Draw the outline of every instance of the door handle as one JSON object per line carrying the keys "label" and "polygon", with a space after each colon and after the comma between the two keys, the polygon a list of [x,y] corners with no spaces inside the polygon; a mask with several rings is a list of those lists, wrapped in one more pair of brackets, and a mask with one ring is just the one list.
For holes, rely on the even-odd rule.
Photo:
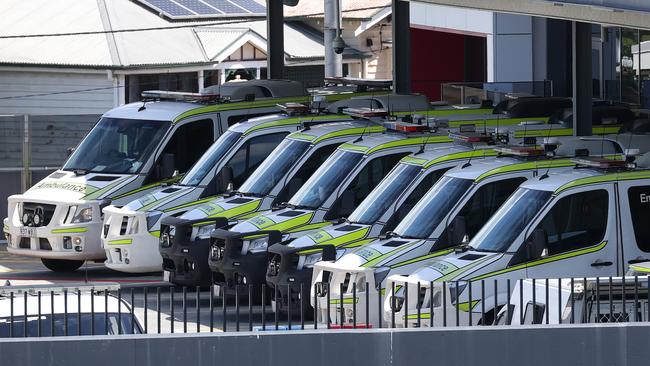
{"label": "door handle", "polygon": [[650,261],[650,259],[632,259],[627,261],[628,264],[635,264],[639,263],[646,262]]}
{"label": "door handle", "polygon": [[592,267],[598,267],[609,266],[613,265],[613,262],[609,261],[604,261],[598,260],[592,263],[591,264]]}

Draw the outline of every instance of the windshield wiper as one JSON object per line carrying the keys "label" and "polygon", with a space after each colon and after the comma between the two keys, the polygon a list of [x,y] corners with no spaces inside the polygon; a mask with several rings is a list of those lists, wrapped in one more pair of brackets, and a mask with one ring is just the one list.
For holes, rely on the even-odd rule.
{"label": "windshield wiper", "polygon": [[310,210],[314,210],[316,209],[306,205],[298,205],[287,203],[286,202],[286,207],[288,207],[292,209],[297,209]]}

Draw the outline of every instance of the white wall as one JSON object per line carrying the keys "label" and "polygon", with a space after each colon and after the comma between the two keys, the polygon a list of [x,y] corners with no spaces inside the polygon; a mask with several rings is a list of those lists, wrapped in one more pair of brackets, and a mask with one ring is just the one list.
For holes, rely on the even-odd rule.
{"label": "white wall", "polygon": [[[0,114],[62,115],[95,114],[101,114],[114,107],[116,94],[112,76],[108,72],[99,70],[95,72],[37,69],[21,68],[1,68],[0,73]],[[36,95],[31,97],[25,97],[28,95]],[[50,94],[50,93],[64,93],[62,94]]]}

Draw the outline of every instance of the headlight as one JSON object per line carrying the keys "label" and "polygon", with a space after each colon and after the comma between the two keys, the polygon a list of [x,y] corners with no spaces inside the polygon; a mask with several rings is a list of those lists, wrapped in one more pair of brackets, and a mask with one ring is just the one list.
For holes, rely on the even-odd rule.
{"label": "headlight", "polygon": [[210,237],[211,232],[216,228],[216,224],[209,224],[207,225],[201,226],[197,228],[196,238],[200,239],[209,239]]}
{"label": "headlight", "polygon": [[252,253],[256,253],[261,252],[266,250],[268,243],[268,237],[264,237],[260,238],[254,239],[250,241],[248,247],[248,251]]}
{"label": "headlight", "polygon": [[306,267],[308,268],[313,266],[316,263],[320,261],[322,257],[322,252],[317,252],[319,253],[315,253],[307,255],[304,260],[303,264],[303,268]]}
{"label": "headlight", "polygon": [[73,223],[83,223],[92,221],[92,207],[87,207],[81,208],[73,206],[69,209],[72,210],[74,209],[76,211],[73,217],[72,222]]}
{"label": "headlight", "polygon": [[147,213],[147,231],[151,231],[154,226],[159,220],[162,214],[162,212],[158,211],[150,211],[148,212]]}

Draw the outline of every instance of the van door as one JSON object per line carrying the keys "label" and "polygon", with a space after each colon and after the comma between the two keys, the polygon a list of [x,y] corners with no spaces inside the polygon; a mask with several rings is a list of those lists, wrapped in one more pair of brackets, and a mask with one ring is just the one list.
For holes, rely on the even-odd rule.
{"label": "van door", "polygon": [[621,227],[621,254],[619,257],[621,261],[620,265],[623,273],[627,272],[629,265],[641,262],[650,261],[650,180],[630,180],[618,182],[618,190],[620,206],[619,214],[620,214],[619,220]]}
{"label": "van door", "polygon": [[[616,207],[613,184],[602,184],[583,187],[563,192],[554,200],[552,205],[526,235],[526,239],[520,249],[519,257],[528,254],[526,262],[527,278],[589,277],[617,275],[617,248],[616,215],[612,214]],[[546,245],[542,248],[532,245],[534,236],[540,237],[541,233],[546,239]]]}

